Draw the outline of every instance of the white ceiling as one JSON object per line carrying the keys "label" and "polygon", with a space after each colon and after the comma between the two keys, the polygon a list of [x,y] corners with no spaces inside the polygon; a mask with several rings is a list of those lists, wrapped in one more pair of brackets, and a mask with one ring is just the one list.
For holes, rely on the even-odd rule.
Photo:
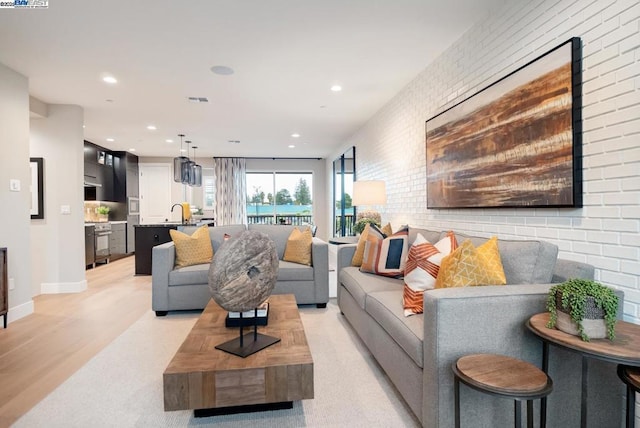
{"label": "white ceiling", "polygon": [[[0,62],[28,77],[31,95],[49,104],[75,104],[84,107],[86,139],[113,150],[135,149],[139,156],[178,156],[180,132],[199,147],[196,156],[327,157],[444,50],[502,0],[224,0],[161,1],[155,0],[118,1],[50,0],[48,9],[0,10]],[[236,73],[228,76],[215,75],[209,68],[218,65],[230,66]],[[118,83],[110,86],[101,80],[106,73],[117,77]],[[209,103],[189,103],[189,96],[208,97]],[[344,90],[336,93],[329,88],[338,83]],[[154,132],[146,129],[151,123],[158,128]],[[240,139],[239,145],[227,142]]]}

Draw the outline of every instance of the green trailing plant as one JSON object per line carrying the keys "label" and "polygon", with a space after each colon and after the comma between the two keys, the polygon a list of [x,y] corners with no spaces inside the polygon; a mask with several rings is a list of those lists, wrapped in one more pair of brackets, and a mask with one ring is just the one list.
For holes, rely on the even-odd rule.
{"label": "green trailing plant", "polygon": [[[557,321],[557,311],[561,310],[568,313],[571,319],[576,323],[578,331],[583,341],[590,341],[589,337],[585,334],[582,323],[585,315],[585,310],[588,297],[592,298],[595,306],[604,312],[604,319],[607,329],[607,335],[610,340],[614,340],[615,336],[615,326],[618,307],[618,298],[612,289],[592,280],[574,278],[554,286],[550,289],[547,301],[547,308],[550,313],[550,318],[547,324],[547,328],[554,328]],[[556,307],[559,301],[561,304],[561,308]]]}
{"label": "green trailing plant", "polygon": [[101,215],[108,215],[110,208],[106,206],[99,206],[98,208],[97,206],[96,212]]}

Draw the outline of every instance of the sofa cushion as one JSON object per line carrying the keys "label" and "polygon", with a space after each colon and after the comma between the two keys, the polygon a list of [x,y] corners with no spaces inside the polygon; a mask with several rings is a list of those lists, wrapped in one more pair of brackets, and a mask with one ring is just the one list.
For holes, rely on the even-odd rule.
{"label": "sofa cushion", "polygon": [[386,237],[375,225],[371,225],[366,241],[363,261],[360,267],[361,271],[389,277],[400,277],[404,275],[404,271],[408,250],[408,227],[404,226],[393,235]]}
{"label": "sofa cushion", "polygon": [[421,228],[409,227],[409,243],[410,245],[414,243],[416,239],[418,234],[420,234],[427,240],[432,243],[437,242],[446,235],[439,231],[435,231]]}
{"label": "sofa cushion", "polygon": [[366,312],[370,314],[380,325],[398,344],[419,367],[423,369],[423,350],[424,322],[423,315],[418,315],[410,317],[403,316],[402,293],[399,289],[394,291],[381,291],[369,293],[366,298]]}
{"label": "sofa cushion", "polygon": [[292,231],[287,241],[284,254],[282,260],[286,261],[310,266],[312,263],[312,256],[311,252],[312,242],[312,235],[311,230],[307,228],[303,231],[302,231],[296,227]]}
{"label": "sofa cushion", "polygon": [[[543,241],[531,240],[512,240],[498,239],[498,246],[507,284],[509,285],[522,284],[543,284],[551,282],[558,254],[558,247],[551,243]],[[461,243],[464,239],[470,239],[475,246],[478,246],[485,242],[487,238],[478,237],[461,234],[455,234]]]}
{"label": "sofa cushion", "polygon": [[210,263],[199,264],[175,269],[169,272],[169,286],[193,285],[198,284],[208,284],[208,274]]}
{"label": "sofa cushion", "polygon": [[469,286],[494,285],[505,285],[506,281],[497,245],[497,238],[494,237],[489,240],[477,248],[472,244],[470,240],[466,240],[451,254],[442,260],[440,271],[436,283],[436,288],[462,287]]}
{"label": "sofa cushion", "polygon": [[435,245],[430,243],[419,232],[410,250],[406,268],[406,274],[404,279],[403,296],[403,304],[405,317],[423,312],[423,299],[424,291],[435,287],[438,276],[443,259],[456,249],[457,243],[453,233],[449,232],[446,236],[438,241]]}
{"label": "sofa cushion", "polygon": [[348,266],[341,269],[339,273],[339,281],[352,296],[361,308],[365,310],[365,299],[367,293],[377,291],[402,291],[403,280],[394,279],[361,272],[357,267],[352,267]]}
{"label": "sofa cushion", "polygon": [[[225,240],[225,235],[232,237],[237,235],[245,230],[246,230],[246,226],[241,224],[239,225],[228,225],[212,227],[208,227],[211,242],[214,253],[217,251],[220,246]],[[194,233],[198,228],[197,226],[179,226],[178,230],[190,235]]]}
{"label": "sofa cushion", "polygon": [[175,267],[183,267],[210,262],[213,256],[213,251],[207,225],[199,228],[190,235],[177,230],[169,230],[170,235],[175,245]]}
{"label": "sofa cushion", "polygon": [[[296,226],[288,225],[277,225],[255,224],[248,224],[248,230],[254,230],[266,234],[275,244],[279,260],[282,260],[285,250],[287,241],[291,233]],[[299,226],[300,229],[305,230],[309,228],[305,226]]]}
{"label": "sofa cushion", "polygon": [[313,267],[296,263],[281,260],[279,263],[279,267],[277,279],[279,281],[305,281],[303,280],[314,281],[314,271]]}
{"label": "sofa cushion", "polygon": [[363,259],[367,238],[370,229],[370,225],[368,222],[360,235],[355,252],[352,258],[351,265],[354,266],[359,267],[362,265]]}

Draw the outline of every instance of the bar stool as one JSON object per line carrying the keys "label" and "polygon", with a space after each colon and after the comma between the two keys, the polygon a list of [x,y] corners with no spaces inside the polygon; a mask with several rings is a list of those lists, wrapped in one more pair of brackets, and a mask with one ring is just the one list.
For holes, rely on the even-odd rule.
{"label": "bar stool", "polygon": [[[452,367],[454,373],[455,415],[455,427],[460,428],[460,382],[476,390],[490,394],[514,399],[515,423],[516,428],[521,428],[521,401],[527,401],[527,428],[533,428],[533,400],[545,397],[553,390],[552,380],[541,370],[532,364],[512,357],[492,354],[472,354],[460,358]],[[546,415],[540,415],[545,421]]]}
{"label": "bar stool", "polygon": [[640,391],[640,368],[622,365],[620,363],[617,370],[618,375],[623,382],[627,385],[626,400],[626,405],[627,409],[626,414],[626,428],[633,428],[635,425],[635,393]]}

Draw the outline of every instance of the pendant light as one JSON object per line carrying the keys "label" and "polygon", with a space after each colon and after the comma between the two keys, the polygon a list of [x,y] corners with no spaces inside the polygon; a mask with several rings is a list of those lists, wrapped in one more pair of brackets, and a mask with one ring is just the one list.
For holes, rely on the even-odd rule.
{"label": "pendant light", "polygon": [[193,145],[194,155],[193,165],[191,168],[189,185],[199,187],[202,185],[202,166],[196,163],[196,156],[195,151],[198,147]]}
{"label": "pendant light", "polygon": [[173,159],[174,177],[174,182],[183,182],[183,164],[189,161],[188,157],[183,156],[182,153],[183,151],[182,146],[184,134],[177,134],[180,138],[181,142],[180,150],[181,154],[180,156]]}
{"label": "pendant light", "polygon": [[[182,164],[182,178],[181,183],[190,185],[191,179],[190,180],[192,168],[195,164],[195,162],[191,161],[187,156],[187,161]],[[187,155],[189,154],[189,146],[192,142],[188,140],[184,142],[187,144]]]}

